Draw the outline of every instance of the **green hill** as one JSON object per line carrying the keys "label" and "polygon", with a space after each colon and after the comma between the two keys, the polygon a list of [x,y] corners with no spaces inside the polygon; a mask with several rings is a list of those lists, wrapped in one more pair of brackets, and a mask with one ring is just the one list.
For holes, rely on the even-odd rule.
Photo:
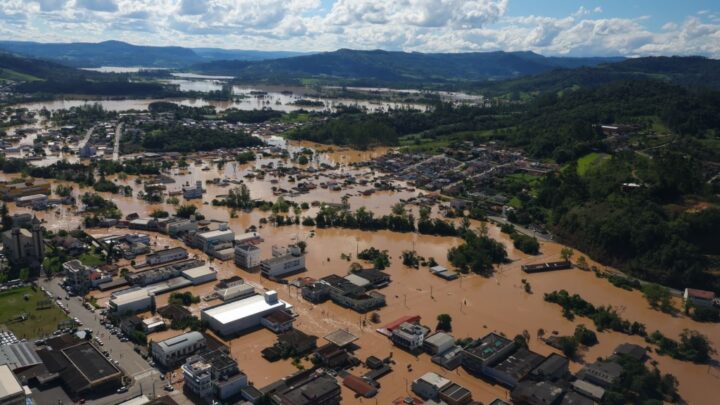
{"label": "green hill", "polygon": [[580,58],[546,57],[530,52],[445,53],[392,52],[379,50],[365,51],[342,49],[337,51],[258,62],[218,61],[198,65],[193,68],[202,73],[231,75],[245,81],[320,81],[324,83],[338,83],[360,85],[416,85],[466,83],[470,81],[480,81],[504,79],[541,73],[560,68],[574,68],[621,60],[621,58]]}
{"label": "green hill", "polygon": [[604,64],[592,67],[588,66],[575,69],[560,69],[531,76],[494,83],[479,84],[475,87],[478,91],[491,95],[508,95],[518,98],[525,94],[537,94],[547,92],[560,92],[581,87],[594,87],[622,80],[626,81],[655,79],[683,86],[693,86],[720,89],[720,61],[706,58],[693,56],[694,57],[648,57],[629,59],[620,62]]}

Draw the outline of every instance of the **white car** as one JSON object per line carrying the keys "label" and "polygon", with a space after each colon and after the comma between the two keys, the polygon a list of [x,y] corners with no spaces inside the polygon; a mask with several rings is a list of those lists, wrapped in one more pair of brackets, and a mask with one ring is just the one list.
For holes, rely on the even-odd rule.
{"label": "white car", "polygon": [[119,393],[123,393],[128,392],[128,387],[124,386],[123,386],[119,388],[118,388],[116,392]]}

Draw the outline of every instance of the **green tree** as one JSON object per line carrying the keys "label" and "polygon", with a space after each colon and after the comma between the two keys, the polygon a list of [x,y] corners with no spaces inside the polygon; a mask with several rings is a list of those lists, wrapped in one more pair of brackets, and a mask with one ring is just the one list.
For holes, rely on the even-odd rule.
{"label": "green tree", "polygon": [[438,314],[437,319],[438,323],[436,329],[448,332],[452,331],[452,317],[448,314],[444,313],[439,315]]}
{"label": "green tree", "polygon": [[657,284],[651,283],[642,286],[642,291],[644,296],[653,309],[658,309],[664,312],[669,313],[673,311],[672,298],[670,291],[666,288]]}

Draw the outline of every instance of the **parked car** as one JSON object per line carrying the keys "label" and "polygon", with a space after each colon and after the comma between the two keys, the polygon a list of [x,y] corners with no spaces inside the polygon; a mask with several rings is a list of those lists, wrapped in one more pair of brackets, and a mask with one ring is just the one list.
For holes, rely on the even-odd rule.
{"label": "parked car", "polygon": [[128,392],[128,387],[126,386],[121,386],[123,387],[118,388],[116,392],[119,393],[123,393]]}

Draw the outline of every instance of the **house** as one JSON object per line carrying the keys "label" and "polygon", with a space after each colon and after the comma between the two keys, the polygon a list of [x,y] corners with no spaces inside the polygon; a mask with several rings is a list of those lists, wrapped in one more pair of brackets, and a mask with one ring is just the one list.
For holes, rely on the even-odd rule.
{"label": "house", "polygon": [[472,396],[471,392],[467,389],[455,383],[452,383],[442,389],[439,394],[439,399],[449,405],[464,405],[470,403],[472,400]]}
{"label": "house", "polygon": [[683,298],[686,305],[690,304],[697,307],[712,307],[715,297],[715,293],[711,291],[702,290],[698,289],[686,288],[683,295]]}
{"label": "house", "polygon": [[154,296],[147,288],[132,288],[113,293],[109,302],[109,306],[110,310],[116,313],[123,314],[127,312],[138,312],[146,310],[150,308],[154,305]]}
{"label": "house", "polygon": [[442,332],[438,332],[424,339],[423,347],[426,352],[431,355],[435,355],[443,353],[452,348],[455,347],[455,341],[454,337],[446,333]]}
{"label": "house", "polygon": [[553,382],[564,379],[569,375],[569,360],[565,357],[555,353],[553,353],[546,357],[544,361],[531,371],[529,378],[539,381],[546,380]]}
{"label": "house", "polygon": [[560,403],[562,396],[564,392],[562,388],[552,383],[545,381],[536,382],[527,380],[519,383],[511,392],[511,397],[514,404],[541,405],[555,405]]}
{"label": "house", "polygon": [[404,349],[410,352],[417,353],[422,349],[425,337],[429,332],[429,328],[423,326],[418,324],[404,323],[399,327],[393,330],[391,339],[395,345]]}
{"label": "house", "polygon": [[450,380],[432,372],[429,372],[412,382],[411,389],[417,395],[426,400],[438,400],[441,392],[444,388],[449,386],[453,383]]}
{"label": "house", "polygon": [[253,244],[240,244],[235,246],[235,264],[242,269],[249,271],[257,269],[261,264],[261,251],[259,247]]}
{"label": "house", "polygon": [[90,289],[91,285],[90,275],[93,269],[87,266],[86,266],[79,261],[81,260],[74,259],[62,264],[63,271],[66,278],[66,284],[72,287],[76,292],[83,293]]}
{"label": "house", "polygon": [[544,357],[521,347],[498,364],[485,369],[484,374],[488,377],[509,388],[513,388],[533,370],[542,363],[545,359]]}
{"label": "house", "polygon": [[586,381],[582,380],[577,380],[572,383],[573,390],[595,401],[600,402],[604,396],[606,390],[601,387]]}
{"label": "house", "polygon": [[292,329],[279,335],[276,343],[271,347],[266,348],[261,351],[262,356],[269,361],[276,361],[281,359],[287,355],[292,354],[296,356],[303,356],[311,352],[316,349],[317,336],[308,335],[296,329]]}
{"label": "house", "polygon": [[584,366],[577,374],[577,378],[605,388],[612,386],[620,377],[623,371],[623,367],[615,362],[605,361],[597,361],[597,362]]}
{"label": "house", "polygon": [[206,348],[207,344],[205,336],[198,331],[193,331],[158,342],[151,342],[151,352],[153,359],[165,367],[170,368],[175,367],[185,359],[200,350]]}
{"label": "house", "polygon": [[154,253],[147,255],[146,259],[146,263],[151,266],[164,264],[175,261],[187,259],[188,258],[188,254],[187,250],[181,247],[176,247],[158,251]]}
{"label": "house", "polygon": [[391,279],[389,274],[379,270],[372,268],[374,269],[363,269],[351,270],[351,273],[368,281],[371,288],[382,288],[386,286],[390,283]]}
{"label": "house", "polygon": [[224,347],[216,350],[206,350],[189,357],[182,366],[185,388],[199,397],[207,401],[213,398],[217,398],[224,401],[239,394],[243,388],[248,387],[248,380],[246,375],[240,371],[237,363]]}
{"label": "house", "polygon": [[329,297],[335,303],[344,307],[350,308],[358,312],[363,313],[379,308],[385,305],[385,296],[375,291],[366,292],[364,288],[358,286],[345,278],[335,275],[329,275],[321,279],[319,283],[327,285],[327,290],[323,287],[315,287],[307,286],[303,288],[303,293],[305,297],[312,301],[318,297],[326,299]]}
{"label": "house", "polygon": [[269,313],[261,318],[260,323],[267,328],[277,334],[291,330],[293,328],[294,316],[285,310],[280,310]]}
{"label": "house", "polygon": [[282,248],[277,246],[272,246],[272,258],[263,261],[260,263],[262,275],[269,278],[277,278],[282,277],[305,270],[305,257],[300,248],[296,245],[291,245],[286,248]]}
{"label": "house", "polygon": [[306,376],[303,372],[300,378],[293,378],[291,384],[286,383],[278,384],[280,386],[267,394],[270,399],[270,403],[274,405],[339,405],[341,402],[341,389],[335,378],[321,373],[312,373]]}
{"label": "house", "polygon": [[170,304],[157,310],[158,313],[163,317],[172,321],[181,321],[191,316],[191,312],[185,307],[181,305],[174,304]]}
{"label": "house", "polygon": [[186,200],[193,199],[202,198],[204,191],[202,187],[202,181],[197,181],[194,186],[182,186],[182,192],[183,196]]}
{"label": "house", "polygon": [[478,377],[483,376],[488,368],[502,361],[516,350],[516,344],[512,341],[504,337],[494,333],[490,333],[484,337],[473,342],[464,349],[462,363],[463,368],[471,374]]}
{"label": "house", "polygon": [[645,360],[647,353],[646,349],[641,346],[635,344],[627,343],[623,343],[616,347],[613,354],[616,355],[622,355],[630,357],[638,361],[642,361]]}
{"label": "house", "polygon": [[441,353],[434,355],[431,360],[432,362],[441,366],[449,370],[454,370],[462,364],[463,355],[464,351],[462,347],[458,346],[453,346],[453,347]]}
{"label": "house", "polygon": [[351,363],[351,356],[347,351],[333,343],[329,343],[317,349],[315,353],[315,357],[319,364],[323,365],[325,367],[333,369],[339,368],[343,368]]}
{"label": "house", "polygon": [[214,286],[214,294],[224,302],[228,302],[249,297],[255,295],[255,288],[250,284],[246,284],[242,277],[234,276],[230,278],[222,280]]}
{"label": "house", "polygon": [[343,384],[358,395],[365,398],[371,398],[377,394],[378,390],[374,385],[372,385],[362,378],[351,374],[348,374],[343,380]]}
{"label": "house", "polygon": [[192,232],[196,232],[198,228],[198,222],[191,219],[174,218],[166,223],[164,225],[165,232],[170,236],[173,237],[177,236],[181,234]]}

